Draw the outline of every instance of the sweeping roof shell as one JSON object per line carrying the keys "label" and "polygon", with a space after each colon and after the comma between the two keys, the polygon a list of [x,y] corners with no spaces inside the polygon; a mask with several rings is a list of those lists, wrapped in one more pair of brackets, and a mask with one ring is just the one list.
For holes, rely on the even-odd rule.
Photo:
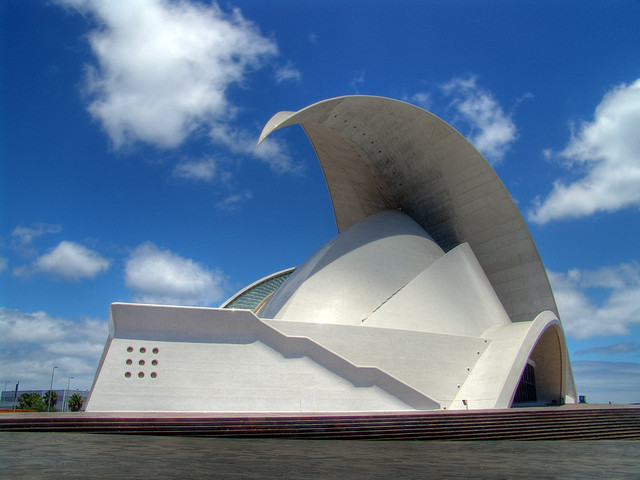
{"label": "sweeping roof shell", "polygon": [[512,321],[530,321],[543,309],[558,312],[544,267],[524,219],[502,182],[480,153],[456,130],[438,117],[416,106],[392,99],[369,96],[345,96],[322,101],[295,112],[280,112],[273,116],[263,129],[259,142],[279,128],[300,123],[309,138],[321,164],[329,190],[339,233],[381,210],[400,209],[421,225],[445,252],[463,243],[468,242]]}

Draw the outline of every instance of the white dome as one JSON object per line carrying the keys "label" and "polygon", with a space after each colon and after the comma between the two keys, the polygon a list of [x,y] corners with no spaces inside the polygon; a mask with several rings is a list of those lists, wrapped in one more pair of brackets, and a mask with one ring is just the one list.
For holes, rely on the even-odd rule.
{"label": "white dome", "polygon": [[346,230],[324,246],[299,267],[266,304],[260,313],[261,317],[307,322],[359,325],[397,292],[435,261],[444,255],[443,251],[427,233],[414,221],[403,212],[387,210],[375,214]]}

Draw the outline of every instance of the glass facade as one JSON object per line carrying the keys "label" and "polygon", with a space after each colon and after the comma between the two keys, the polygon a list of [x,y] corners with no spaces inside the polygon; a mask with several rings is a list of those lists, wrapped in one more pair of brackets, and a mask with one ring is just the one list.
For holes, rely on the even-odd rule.
{"label": "glass facade", "polygon": [[537,402],[537,398],[535,380],[535,370],[533,365],[527,363],[519,384],[516,393],[513,403],[515,404],[524,403],[533,403]]}
{"label": "glass facade", "polygon": [[250,310],[255,313],[268,297],[278,290],[291,274],[294,270],[293,268],[282,272],[279,272],[263,279],[255,284],[242,291],[224,305],[223,308],[230,309],[237,309]]}

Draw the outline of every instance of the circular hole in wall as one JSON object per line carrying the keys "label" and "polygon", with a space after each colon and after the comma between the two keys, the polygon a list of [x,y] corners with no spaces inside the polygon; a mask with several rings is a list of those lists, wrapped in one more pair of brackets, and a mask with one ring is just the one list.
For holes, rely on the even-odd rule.
{"label": "circular hole in wall", "polygon": [[159,350],[156,346],[154,349],[153,347],[152,353],[154,354],[158,354]]}
{"label": "circular hole in wall", "polygon": [[158,365],[158,361],[154,359],[151,363],[153,365],[151,366],[156,366]]}
{"label": "circular hole in wall", "polygon": [[131,373],[130,372],[126,372],[125,374],[125,378],[129,378],[131,377]]}
{"label": "circular hole in wall", "polygon": [[133,353],[133,347],[130,346],[127,348],[127,352],[131,353],[132,351]]}
{"label": "circular hole in wall", "polygon": [[155,378],[157,377],[157,373],[155,372],[153,372],[150,374],[151,378]]}
{"label": "circular hole in wall", "polygon": [[139,372],[138,375],[139,378],[144,378],[144,372]]}
{"label": "circular hole in wall", "polygon": [[140,367],[141,366],[145,365],[145,361],[141,359],[139,362]]}
{"label": "circular hole in wall", "polygon": [[145,347],[141,347],[139,351],[141,352],[139,353],[144,353],[146,352],[146,348]]}
{"label": "circular hole in wall", "polygon": [[132,360],[131,359],[127,359],[126,362],[127,365],[131,365],[132,364]]}

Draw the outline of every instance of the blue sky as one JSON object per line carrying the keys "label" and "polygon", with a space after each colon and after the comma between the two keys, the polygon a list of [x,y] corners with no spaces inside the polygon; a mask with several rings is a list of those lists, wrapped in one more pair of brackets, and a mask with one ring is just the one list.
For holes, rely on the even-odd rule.
{"label": "blue sky", "polygon": [[54,387],[89,388],[106,336],[109,303],[125,301],[217,306],[240,288],[265,275],[298,264],[337,233],[328,192],[311,146],[299,126],[278,131],[256,150],[255,143],[263,124],[279,110],[296,110],[326,98],[350,94],[380,95],[414,103],[445,119],[470,140],[492,164],[521,209],[549,273],[567,337],[578,389],[591,402],[640,402],[640,3],[634,1],[443,2],[429,1],[235,1],[215,3],[191,1],[9,0],[1,4],[0,197],[0,387],[20,381],[21,388],[47,388],[53,365],[57,366]]}

